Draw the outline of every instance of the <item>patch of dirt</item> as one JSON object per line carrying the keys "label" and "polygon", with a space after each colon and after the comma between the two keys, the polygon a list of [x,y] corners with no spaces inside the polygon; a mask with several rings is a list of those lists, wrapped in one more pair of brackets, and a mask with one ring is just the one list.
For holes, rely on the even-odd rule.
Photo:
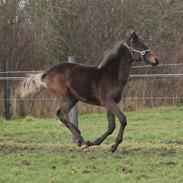
{"label": "patch of dirt", "polygon": [[[43,144],[45,145],[41,144],[39,147],[38,145],[40,144],[33,145],[35,144],[26,144],[19,143],[15,144],[0,144],[0,153],[12,153],[31,152],[36,152],[34,153],[41,152],[50,152],[59,153],[63,152],[70,153],[80,153],[81,155],[86,152],[81,151],[81,149],[76,146],[72,146],[62,145],[57,146],[53,144],[53,145],[47,144],[49,145]],[[125,155],[133,155],[138,153],[139,154],[140,153],[147,156],[157,153],[163,156],[169,156],[177,153],[177,150],[172,148],[153,148],[139,147],[133,148],[133,146],[124,146],[126,147],[121,147],[117,149],[116,153],[114,153],[113,157],[118,159],[122,159],[124,156]],[[106,147],[99,146],[101,147],[95,147],[89,148],[89,152],[86,153],[90,153],[97,152],[99,151],[105,153],[109,153],[110,155],[110,150],[109,148],[105,146]],[[97,158],[93,156],[89,158],[92,159],[90,160],[95,159]],[[73,159],[76,157],[72,156]]]}
{"label": "patch of dirt", "polygon": [[83,174],[87,174],[92,172],[96,170],[97,169],[95,165],[91,165],[87,166],[85,170],[82,171]]}
{"label": "patch of dirt", "polygon": [[163,143],[173,144],[176,144],[183,145],[183,141],[179,140],[174,140],[176,141],[167,141]]}
{"label": "patch of dirt", "polygon": [[25,144],[19,143],[17,144],[0,144],[0,153],[13,153],[30,152],[36,152],[34,153],[43,152],[52,152],[56,153],[65,152],[70,153],[75,152],[79,152],[79,148],[78,150],[77,148],[73,146],[74,147],[62,145],[58,146],[47,144],[49,145],[42,146],[42,145],[40,146],[32,144]]}
{"label": "patch of dirt", "polygon": [[142,175],[137,176],[137,180],[146,179],[151,178],[146,175],[142,174]]}
{"label": "patch of dirt", "polygon": [[127,149],[129,148],[124,148],[122,153],[125,154],[129,155],[127,154],[133,154],[140,151],[142,149],[140,148],[133,148]]}
{"label": "patch of dirt", "polygon": [[26,151],[24,152],[40,151],[41,149],[42,148],[37,148],[25,146],[21,146],[7,145],[3,144],[1,145],[0,146],[0,152],[6,152],[11,153],[22,152]]}
{"label": "patch of dirt", "polygon": [[122,170],[125,174],[132,173],[133,173],[133,167],[129,165],[127,165],[123,167]]}
{"label": "patch of dirt", "polygon": [[86,169],[93,170],[97,169],[95,165],[90,165],[87,167],[88,168]]}
{"label": "patch of dirt", "polygon": [[124,157],[122,156],[120,155],[133,155],[138,153],[149,156],[151,154],[158,153],[162,151],[163,150],[165,149],[163,148],[152,148],[140,147],[136,148],[130,147],[122,147],[116,150],[118,151],[115,152],[119,152],[122,154],[117,153],[119,154],[116,154],[116,157],[120,159]]}
{"label": "patch of dirt", "polygon": [[91,172],[88,170],[83,170],[82,174],[83,172],[83,174],[87,174]]}
{"label": "patch of dirt", "polygon": [[64,160],[62,164],[65,165],[71,164],[69,163],[72,161],[69,160]]}
{"label": "patch of dirt", "polygon": [[91,160],[94,160],[98,158],[96,157],[92,156],[88,158]]}
{"label": "patch of dirt", "polygon": [[[116,152],[118,153],[115,154],[114,152],[114,157],[118,159],[122,159],[123,157],[123,155],[134,155],[138,153],[142,154],[146,156],[148,156],[156,154],[162,156],[170,156],[175,154],[178,153],[177,149],[176,148],[162,147],[158,148],[156,147],[152,148],[154,147],[149,148],[143,147],[134,148],[130,146],[128,147],[122,147],[118,148]],[[181,150],[178,152],[180,153]]]}
{"label": "patch of dirt", "polygon": [[27,160],[22,160],[21,164],[24,165],[28,166],[31,165],[31,162]]}
{"label": "patch of dirt", "polygon": [[170,156],[174,154],[176,154],[176,150],[174,149],[166,148],[162,148],[164,149],[160,149],[160,154],[163,156]]}
{"label": "patch of dirt", "polygon": [[171,161],[167,161],[169,162],[161,162],[158,164],[165,165],[177,165],[178,163]]}

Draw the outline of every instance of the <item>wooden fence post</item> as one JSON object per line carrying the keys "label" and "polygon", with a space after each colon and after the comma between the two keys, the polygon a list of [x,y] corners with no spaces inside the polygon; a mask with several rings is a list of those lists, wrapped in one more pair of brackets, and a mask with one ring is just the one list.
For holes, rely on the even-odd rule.
{"label": "wooden fence post", "polygon": [[6,57],[4,61],[4,72],[5,70],[4,77],[5,77],[4,84],[4,100],[5,116],[6,120],[10,120],[11,118],[11,80],[8,78],[11,77],[10,73],[7,71],[10,71],[11,65],[11,61],[9,57]]}
{"label": "wooden fence post", "polygon": [[[70,120],[73,124],[74,125],[78,128],[78,114],[77,105],[75,105],[70,111],[69,117],[70,115]],[[71,63],[76,63],[75,57],[73,56],[69,56],[68,58],[68,62]],[[72,136],[73,142],[77,141],[76,140],[74,136]]]}

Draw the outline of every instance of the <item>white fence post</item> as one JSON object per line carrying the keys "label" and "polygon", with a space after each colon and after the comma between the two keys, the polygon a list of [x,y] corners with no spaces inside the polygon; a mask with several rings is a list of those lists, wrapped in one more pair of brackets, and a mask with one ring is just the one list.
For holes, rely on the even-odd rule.
{"label": "white fence post", "polygon": [[[78,114],[77,105],[75,105],[70,111],[69,117],[70,115],[70,120],[73,124],[75,126],[78,128]],[[71,63],[76,63],[75,57],[73,56],[69,56],[68,58],[68,62]],[[77,141],[76,140],[74,136],[72,136],[73,142]]]}

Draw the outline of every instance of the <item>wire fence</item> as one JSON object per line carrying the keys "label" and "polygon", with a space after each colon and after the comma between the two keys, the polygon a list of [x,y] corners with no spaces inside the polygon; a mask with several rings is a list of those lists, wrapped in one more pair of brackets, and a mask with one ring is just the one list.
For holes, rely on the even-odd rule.
{"label": "wire fence", "polygon": [[[183,77],[183,73],[179,73],[173,74],[167,73],[169,74],[132,74],[131,73],[130,78],[179,78]],[[126,100],[176,100],[174,99],[179,100],[183,99],[183,97],[179,96],[157,96],[153,97],[151,96],[149,97],[125,97],[121,99]],[[8,99],[0,98],[0,101],[10,100],[13,101],[53,101],[57,99],[53,97],[51,98],[14,98]],[[40,70],[38,71],[14,71],[0,72],[0,74],[21,74],[30,73],[34,73],[43,72]],[[2,76],[1,78],[0,76],[0,80],[22,80],[26,77],[22,77],[8,76],[9,77]],[[183,63],[176,63],[174,64],[161,64],[155,67],[178,67],[183,66]],[[152,66],[144,65],[142,66],[132,66],[133,69],[148,68],[152,68]]]}
{"label": "wire fence", "polygon": [[179,73],[181,74],[138,74],[130,75],[130,78],[147,78],[151,77],[152,79],[152,77],[156,78],[161,77],[159,78],[164,77],[183,77],[183,73]]}
{"label": "wire fence", "polygon": [[[160,64],[155,67],[168,67],[170,66],[173,67],[171,66],[176,67],[183,66],[183,63],[176,63],[172,64]],[[141,66],[142,65],[138,66],[134,66],[130,67],[133,69],[142,68],[151,68],[153,67],[149,65],[145,65]]]}
{"label": "wire fence", "polygon": [[0,80],[21,80],[25,78],[26,77],[0,77]]}
{"label": "wire fence", "polygon": [[[28,71],[23,70],[25,71],[5,71],[7,72],[3,71],[0,71],[0,74],[8,74],[6,73],[11,74],[17,74],[32,73],[36,73],[44,71],[42,70],[32,71],[26,70]],[[168,66],[173,67],[171,66],[175,67],[178,67],[183,66],[183,63],[175,63],[173,64],[160,64],[156,66],[156,68],[159,67],[170,67]],[[137,66],[133,66],[130,68],[134,69],[147,68],[152,68],[152,66],[148,65],[141,65]]]}
{"label": "wire fence", "polygon": [[[170,77],[174,78],[174,77],[178,78],[176,77],[183,77],[183,73],[179,73],[181,74],[136,74],[130,75],[130,78],[150,78],[148,77],[155,78]],[[13,77],[0,77],[0,80],[21,80],[25,78],[26,77],[15,77],[11,76]]]}
{"label": "wire fence", "polygon": [[[178,99],[176,100],[180,99],[183,99],[183,97],[170,96],[168,97],[164,96],[166,97],[123,97],[122,100],[169,100]],[[14,98],[8,99],[0,98],[0,101],[10,100],[15,101],[55,101],[58,99],[55,97],[51,98]]]}

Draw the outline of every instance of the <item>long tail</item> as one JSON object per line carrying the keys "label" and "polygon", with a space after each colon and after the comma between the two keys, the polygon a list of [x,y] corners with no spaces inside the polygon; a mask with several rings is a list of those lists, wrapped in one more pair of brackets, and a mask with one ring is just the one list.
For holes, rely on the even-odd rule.
{"label": "long tail", "polygon": [[29,74],[20,84],[20,88],[19,86],[18,92],[21,97],[24,97],[32,93],[36,93],[43,87],[47,87],[43,80],[43,79],[46,75],[46,72],[40,72],[42,73],[34,74]]}

